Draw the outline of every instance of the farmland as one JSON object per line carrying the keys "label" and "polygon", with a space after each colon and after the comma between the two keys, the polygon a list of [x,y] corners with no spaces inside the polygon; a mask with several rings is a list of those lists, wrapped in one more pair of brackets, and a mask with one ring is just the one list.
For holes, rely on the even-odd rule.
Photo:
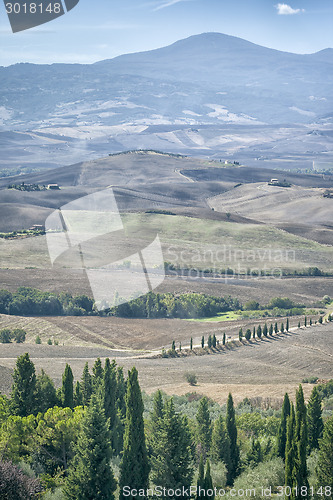
{"label": "farmland", "polygon": [[[55,209],[75,199],[111,186],[119,208],[124,229],[87,242],[84,248],[90,265],[94,267],[133,255],[150,244],[158,233],[161,241],[164,260],[171,265],[165,280],[155,291],[159,293],[203,293],[217,297],[230,296],[244,303],[252,299],[266,305],[273,297],[288,297],[297,304],[323,307],[321,300],[326,295],[333,297],[331,201],[322,196],[325,189],[333,185],[333,178],[230,165],[151,152],[134,152],[8,179],[0,179],[1,231],[16,231],[45,223],[45,219]],[[183,378],[186,372],[196,372],[199,384],[194,390],[208,395],[222,403],[230,389],[238,400],[248,395],[269,395],[279,399],[309,374],[324,379],[332,378],[333,335],[332,324],[297,329],[262,340],[253,340],[241,346],[231,344],[223,352],[164,359],[156,356],[164,348],[169,349],[173,340],[187,348],[191,337],[197,346],[203,337],[215,334],[220,341],[223,334],[237,339],[240,326],[244,330],[264,323],[264,319],[242,320],[236,312],[229,312],[227,317],[216,317],[211,321],[187,321],[179,319],[136,319],[92,316],[26,317],[0,315],[0,328],[24,328],[28,334],[26,344],[2,344],[0,364],[3,375],[1,390],[9,391],[10,372],[18,355],[28,350],[38,369],[45,368],[59,385],[66,361],[71,364],[76,378],[80,378],[85,361],[92,363],[97,356],[114,358],[126,369],[135,364],[139,370],[142,387],[149,393],[160,387],[167,392],[181,394],[192,390]],[[0,240],[0,288],[15,292],[19,286],[33,287],[46,292],[92,295],[86,274],[76,266],[77,253],[75,248],[67,252],[51,267],[45,235]],[[22,181],[39,184],[60,183],[60,191],[21,192],[7,189],[7,184]],[[267,186],[271,177],[282,177],[292,184],[291,188]],[[274,272],[276,276],[259,276],[262,270]],[[267,318],[268,322],[285,322],[285,318]],[[292,328],[297,326],[298,318],[290,318]],[[306,275],[309,268],[316,269],[316,275]],[[41,337],[42,345],[35,345],[36,335]],[[58,345],[47,345],[48,340],[57,341]],[[76,230],[84,223],[77,218]],[[231,274],[219,274],[228,268]],[[279,271],[290,274],[281,278]]]}

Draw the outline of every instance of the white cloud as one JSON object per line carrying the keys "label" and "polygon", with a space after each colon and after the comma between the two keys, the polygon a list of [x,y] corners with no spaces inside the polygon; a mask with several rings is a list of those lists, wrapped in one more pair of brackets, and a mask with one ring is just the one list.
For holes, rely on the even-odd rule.
{"label": "white cloud", "polygon": [[302,13],[306,11],[303,9],[294,9],[290,6],[288,4],[280,3],[275,6],[277,10],[279,15],[292,15]]}
{"label": "white cloud", "polygon": [[184,1],[192,1],[190,0],[162,0],[164,1],[159,4],[161,5],[159,5],[152,10],[157,11],[171,6]]}

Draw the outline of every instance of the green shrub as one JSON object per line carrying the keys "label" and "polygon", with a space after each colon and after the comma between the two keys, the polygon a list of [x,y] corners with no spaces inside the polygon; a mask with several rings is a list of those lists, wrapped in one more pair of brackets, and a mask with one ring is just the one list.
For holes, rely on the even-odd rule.
{"label": "green shrub", "polygon": [[6,328],[0,331],[0,342],[3,343],[10,343],[12,338],[12,333],[10,329]]}
{"label": "green shrub", "polygon": [[284,467],[283,460],[280,458],[275,458],[271,460],[260,464],[254,468],[250,467],[243,472],[235,481],[234,485],[234,489],[247,491],[255,488],[256,492],[255,499],[261,499],[268,498],[262,495],[262,488],[266,489],[272,487],[272,491],[274,491],[275,487],[279,485],[283,485],[285,480]]}
{"label": "green shrub", "polygon": [[191,386],[195,386],[197,383],[197,377],[194,373],[190,372],[186,372],[188,373],[185,373],[185,377],[187,381]]}
{"label": "green shrub", "polygon": [[41,344],[42,343],[41,339],[39,335],[38,334],[35,340],[36,345],[37,344]]}
{"label": "green shrub", "polygon": [[26,339],[26,332],[22,329],[16,329],[13,331],[13,335],[16,343],[24,343]]}

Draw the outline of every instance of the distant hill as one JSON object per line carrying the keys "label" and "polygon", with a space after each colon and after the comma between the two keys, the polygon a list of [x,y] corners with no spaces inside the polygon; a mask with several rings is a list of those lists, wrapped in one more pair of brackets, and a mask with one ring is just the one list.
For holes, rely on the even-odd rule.
{"label": "distant hill", "polygon": [[205,33],[181,40],[167,47],[145,52],[125,55],[89,65],[73,64],[60,64],[44,65],[20,64],[0,69],[0,144],[2,148],[2,160],[0,166],[25,165],[52,167],[127,149],[157,149],[196,155],[241,154],[254,155],[253,148],[267,155],[303,154],[311,160],[329,150],[329,136],[327,128],[307,143],[307,130],[301,125],[310,123],[314,131],[322,126],[316,122],[333,111],[333,65],[332,48],[314,54],[302,55],[283,52],[259,46],[242,39],[218,33]]}

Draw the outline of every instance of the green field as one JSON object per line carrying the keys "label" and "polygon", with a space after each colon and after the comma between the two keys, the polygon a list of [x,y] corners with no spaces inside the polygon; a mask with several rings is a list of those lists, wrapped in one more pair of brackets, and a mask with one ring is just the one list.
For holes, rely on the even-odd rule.
{"label": "green field", "polygon": [[[143,248],[152,242],[158,233],[163,247],[164,260],[172,263],[182,268],[186,267],[201,270],[213,267],[218,271],[229,267],[239,272],[249,269],[278,269],[301,270],[314,266],[324,271],[331,270],[332,256],[332,247],[309,240],[266,225],[238,223],[201,219],[192,217],[139,213],[121,214],[125,231],[118,231],[115,238],[111,232],[109,238],[101,238],[100,242],[93,240],[85,244],[88,252],[107,263],[116,259],[111,258],[110,251],[117,252],[118,256],[128,255],[130,246]],[[1,268],[23,268],[33,266],[40,268],[50,267],[45,235],[37,238],[27,238],[15,240],[0,240]],[[74,227],[77,231],[86,229],[85,223],[75,219]],[[59,265],[70,266],[69,262]]]}
{"label": "green field", "polygon": [[207,318],[187,319],[184,321],[199,322],[215,322],[230,321],[237,320],[241,318],[241,312],[238,312],[232,311],[230,312],[220,313],[216,316]]}

